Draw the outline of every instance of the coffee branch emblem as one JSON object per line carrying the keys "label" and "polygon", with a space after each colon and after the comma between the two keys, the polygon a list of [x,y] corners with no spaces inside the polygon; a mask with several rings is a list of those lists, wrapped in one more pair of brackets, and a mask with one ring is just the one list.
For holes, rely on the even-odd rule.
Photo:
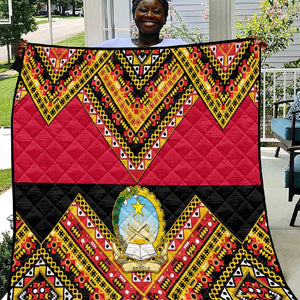
{"label": "coffee branch emblem", "polygon": [[112,221],[116,237],[116,241],[113,245],[115,259],[123,268],[125,272],[143,271],[158,272],[163,264],[167,261],[167,255],[168,243],[164,243],[162,239],[164,235],[165,223],[163,211],[159,202],[153,193],[150,193],[148,189],[137,186],[132,187],[127,187],[119,196],[115,203],[112,215]]}

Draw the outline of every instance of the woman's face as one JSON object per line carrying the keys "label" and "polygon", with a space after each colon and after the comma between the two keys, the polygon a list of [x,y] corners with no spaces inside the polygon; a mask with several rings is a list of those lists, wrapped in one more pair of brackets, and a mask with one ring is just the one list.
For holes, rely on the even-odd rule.
{"label": "woman's face", "polygon": [[136,25],[139,31],[145,34],[150,35],[159,33],[162,28],[166,22],[165,12],[163,6],[159,0],[142,0],[137,6],[134,17]]}

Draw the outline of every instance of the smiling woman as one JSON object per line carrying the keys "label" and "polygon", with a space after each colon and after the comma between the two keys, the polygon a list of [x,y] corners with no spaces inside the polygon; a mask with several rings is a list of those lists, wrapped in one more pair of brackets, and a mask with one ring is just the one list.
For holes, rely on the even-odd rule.
{"label": "smiling woman", "polygon": [[162,2],[158,0],[142,0],[138,2],[138,3],[134,11],[134,19],[137,27],[139,31],[139,35],[137,39],[133,40],[134,44],[138,46],[150,46],[155,45],[161,42],[159,35],[161,29],[165,25],[168,11],[164,9]]}
{"label": "smiling woman", "polygon": [[168,16],[168,11],[169,5],[167,0],[132,0],[132,14],[138,30],[138,37],[134,39],[126,38],[117,38],[100,43],[95,46],[98,47],[121,47],[135,47],[168,46],[181,45],[185,44],[183,40],[179,39],[160,39],[160,32],[162,28],[165,24]]}

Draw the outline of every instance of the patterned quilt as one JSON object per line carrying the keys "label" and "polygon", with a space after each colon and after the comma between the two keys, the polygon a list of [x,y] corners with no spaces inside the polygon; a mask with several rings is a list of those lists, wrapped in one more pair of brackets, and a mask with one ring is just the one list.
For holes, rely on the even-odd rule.
{"label": "patterned quilt", "polygon": [[27,300],[38,299],[60,300],[83,299],[87,300],[114,299],[157,300],[167,299],[270,300],[296,299],[284,281],[271,240],[266,217],[259,154],[259,97],[260,51],[252,39],[162,48],[106,49],[52,47],[47,45],[29,44],[24,54],[23,65],[16,88],[13,113],[13,191],[15,224],[13,264],[9,299]]}

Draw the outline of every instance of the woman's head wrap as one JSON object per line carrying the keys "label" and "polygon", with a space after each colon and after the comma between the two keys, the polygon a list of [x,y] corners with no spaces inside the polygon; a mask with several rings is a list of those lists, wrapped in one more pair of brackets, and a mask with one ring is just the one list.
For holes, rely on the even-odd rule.
{"label": "woman's head wrap", "polygon": [[[165,17],[167,20],[169,8],[169,4],[167,0],[159,0],[161,3],[164,9],[165,13]],[[132,0],[132,13],[134,17],[135,13],[135,12],[138,5],[142,0]]]}

